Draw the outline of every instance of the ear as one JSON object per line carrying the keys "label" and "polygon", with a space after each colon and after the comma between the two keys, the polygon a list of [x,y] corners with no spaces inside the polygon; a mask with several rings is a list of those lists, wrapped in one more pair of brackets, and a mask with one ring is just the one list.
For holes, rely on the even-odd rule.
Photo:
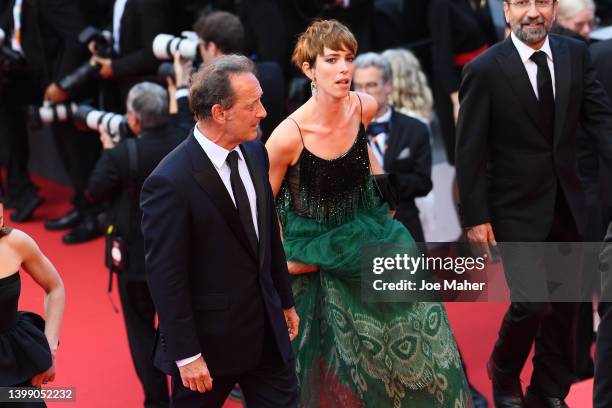
{"label": "ear", "polygon": [[384,85],[384,89],[386,93],[390,94],[393,90],[393,84],[392,80],[388,80]]}
{"label": "ear", "polygon": [[216,122],[221,124],[225,124],[227,119],[227,111],[219,104],[214,104],[211,109],[212,119]]}
{"label": "ear", "polygon": [[309,62],[303,62],[302,65],[302,71],[312,82],[315,78],[314,65],[312,68]]}
{"label": "ear", "polygon": [[505,19],[506,24],[509,24],[510,20],[509,15],[509,11],[508,4],[505,0],[503,3],[503,7]]}

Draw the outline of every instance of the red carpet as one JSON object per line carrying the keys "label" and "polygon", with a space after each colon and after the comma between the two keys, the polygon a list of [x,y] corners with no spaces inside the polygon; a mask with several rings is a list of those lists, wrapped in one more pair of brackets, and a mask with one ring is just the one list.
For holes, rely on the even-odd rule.
{"label": "red carpet", "polygon": [[[105,407],[137,408],[143,406],[143,394],[131,362],[125,331],[121,315],[115,313],[106,292],[108,274],[103,265],[103,239],[75,246],[66,246],[61,243],[61,233],[46,232],[42,224],[44,220],[62,215],[67,209],[71,191],[40,179],[36,179],[46,203],[37,210],[32,221],[16,226],[32,236],[62,275],[66,288],[66,309],[57,361],[57,377],[52,387],[76,387],[77,404],[48,403],[49,407]],[[448,303],[447,308],[450,320],[469,372],[470,381],[490,398],[490,384],[485,371],[485,363],[496,339],[499,324],[507,307],[506,303]],[[23,289],[19,308],[43,313],[43,292],[28,276],[22,274]],[[592,380],[574,386],[567,401],[570,406],[581,408],[591,407]],[[531,367],[530,362],[523,372],[523,382],[528,383]],[[116,288],[111,296],[115,304],[120,307]],[[238,408],[239,404],[227,402],[223,408]],[[5,218],[8,222],[10,212],[6,211]]]}

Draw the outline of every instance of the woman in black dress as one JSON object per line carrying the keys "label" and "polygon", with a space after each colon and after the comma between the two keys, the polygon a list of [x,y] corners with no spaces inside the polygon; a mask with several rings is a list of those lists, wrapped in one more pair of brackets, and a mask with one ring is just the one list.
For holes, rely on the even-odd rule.
{"label": "woman in black dress", "polygon": [[[2,198],[0,195],[0,387],[38,387],[55,379],[55,357],[59,343],[58,339],[64,308],[64,287],[59,274],[31,237],[19,230],[12,230],[3,225],[3,209]],[[35,313],[16,311],[21,288],[19,271],[20,267],[29,274],[45,291],[45,321]],[[18,403],[18,407],[25,408],[26,404]],[[43,402],[33,406],[44,406]]]}
{"label": "woman in black dress", "polygon": [[455,134],[455,123],[459,106],[458,92],[462,67],[498,40],[487,0],[432,0],[429,9],[429,22],[432,39],[433,85],[435,108],[439,118],[447,155],[448,162],[454,166]]}

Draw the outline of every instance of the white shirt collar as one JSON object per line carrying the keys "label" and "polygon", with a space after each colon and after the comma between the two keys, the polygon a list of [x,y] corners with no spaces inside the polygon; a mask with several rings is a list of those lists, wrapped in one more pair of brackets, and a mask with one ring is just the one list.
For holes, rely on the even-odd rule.
{"label": "white shirt collar", "polygon": [[390,122],[392,111],[391,107],[389,106],[384,114],[378,118],[373,119],[372,121],[376,123],[385,122]]}
{"label": "white shirt collar", "polygon": [[[194,136],[202,148],[218,171],[222,168],[226,161],[228,155],[231,151],[224,148],[216,144],[206,137],[201,133],[196,125],[194,128]],[[233,150],[237,151],[240,159],[244,160],[242,152],[237,145]]]}
{"label": "white shirt collar", "polygon": [[[511,35],[511,39],[519,54],[522,62],[525,63],[529,60],[532,55],[537,50],[535,50],[523,42],[512,32]],[[552,52],[549,41],[549,37],[547,34],[545,41],[539,51],[543,51],[547,56],[550,61],[553,61],[553,57]]]}

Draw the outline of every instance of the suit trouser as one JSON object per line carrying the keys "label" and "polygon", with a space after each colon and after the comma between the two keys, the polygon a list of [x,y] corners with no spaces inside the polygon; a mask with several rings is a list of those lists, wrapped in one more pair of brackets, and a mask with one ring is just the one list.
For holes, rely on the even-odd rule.
{"label": "suit trouser", "polygon": [[[534,368],[530,385],[540,394],[553,397],[565,398],[573,381],[575,360],[575,341],[576,303],[558,302],[513,301],[504,317],[494,349],[492,357],[497,367],[505,373],[518,376],[521,371],[528,356],[533,342],[535,342]],[[580,241],[580,236],[573,222],[573,217],[562,193],[558,195],[553,224],[546,242],[565,242]],[[504,264],[512,295],[515,300],[512,282],[511,262],[505,259]],[[540,286],[546,285],[544,268],[550,267],[542,261],[537,267],[538,279],[543,279]],[[578,276],[581,264],[577,264],[574,273]],[[529,286],[533,282],[526,282]],[[523,262],[519,267],[525,266]]]}
{"label": "suit trouser", "polygon": [[153,365],[152,351],[154,346],[156,333],[155,326],[155,308],[152,300],[147,282],[143,281],[125,279],[120,277],[118,281],[119,291],[130,350],[134,366],[139,379],[143,387],[145,396],[144,407],[169,407],[169,393],[166,375]]}
{"label": "suit trouser", "polygon": [[29,152],[27,118],[28,105],[34,102],[35,87],[31,83],[36,79],[27,75],[11,77],[2,88],[0,96],[0,143],[7,153],[6,158],[7,180],[7,193],[14,197],[18,197],[27,192],[36,192],[36,187],[31,180],[28,172]]}
{"label": "suit trouser", "polygon": [[229,394],[236,384],[239,384],[248,408],[298,408],[298,401],[297,380],[295,370],[295,364],[293,356],[286,364],[282,359],[274,338],[266,316],[266,321],[262,354],[259,364],[254,368],[242,374],[227,376],[216,376],[212,371],[213,389],[202,394],[190,390],[184,387],[180,377],[172,377],[172,408],[221,408]]}

